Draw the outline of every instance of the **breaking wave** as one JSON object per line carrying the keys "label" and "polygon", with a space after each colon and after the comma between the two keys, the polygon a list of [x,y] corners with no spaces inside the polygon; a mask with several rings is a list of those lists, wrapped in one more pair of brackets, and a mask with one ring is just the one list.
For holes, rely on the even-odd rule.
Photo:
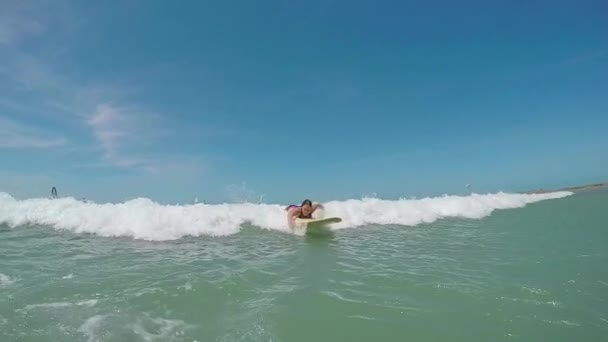
{"label": "breaking wave", "polygon": [[[110,203],[101,204],[81,201],[71,198],[49,199],[42,198],[36,199],[17,200],[7,193],[0,193],[0,223],[15,228],[28,225],[42,225],[78,233],[92,233],[101,236],[126,236],[138,239],[162,241],[178,239],[187,236],[220,236],[238,233],[243,224],[251,224],[265,229],[290,232],[286,220],[285,206],[276,204],[255,204],[251,203],[225,204],[162,205],[144,197],[116,204]],[[432,198],[389,200],[374,198],[352,199],[344,201],[332,201],[324,203],[324,209],[318,215],[342,217],[343,222],[331,226],[336,229],[350,228],[372,224],[389,224],[409,226],[433,222],[440,219],[454,217],[477,219],[490,215],[494,210],[520,208],[530,203],[569,196],[572,192],[559,192],[539,194],[514,194],[501,192],[493,194],[474,194],[467,196],[445,196]]]}

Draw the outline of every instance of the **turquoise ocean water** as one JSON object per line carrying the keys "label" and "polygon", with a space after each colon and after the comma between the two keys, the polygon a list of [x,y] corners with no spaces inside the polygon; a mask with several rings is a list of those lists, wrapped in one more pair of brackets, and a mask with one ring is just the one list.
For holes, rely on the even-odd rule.
{"label": "turquoise ocean water", "polygon": [[[144,200],[113,206],[84,203],[66,199],[17,201],[5,193],[0,200],[0,321],[0,341],[550,341],[606,341],[608,334],[608,191],[593,191],[544,199],[503,195],[385,202],[356,200],[326,204],[326,215],[338,214],[346,219],[344,225],[326,234],[293,234],[281,228],[283,211],[279,206],[247,205],[162,207]],[[246,219],[265,214],[265,218]]]}

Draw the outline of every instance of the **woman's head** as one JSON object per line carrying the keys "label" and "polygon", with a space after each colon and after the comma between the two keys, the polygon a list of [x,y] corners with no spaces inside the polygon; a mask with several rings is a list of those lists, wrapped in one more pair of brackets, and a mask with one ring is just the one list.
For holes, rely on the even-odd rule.
{"label": "woman's head", "polygon": [[311,215],[312,211],[312,202],[309,200],[307,199],[302,202],[301,207],[302,214],[303,216],[307,216]]}

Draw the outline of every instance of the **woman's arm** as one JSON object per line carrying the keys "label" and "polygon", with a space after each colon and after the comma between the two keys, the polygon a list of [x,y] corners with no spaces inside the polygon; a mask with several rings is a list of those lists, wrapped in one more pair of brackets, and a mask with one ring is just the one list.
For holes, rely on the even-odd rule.
{"label": "woman's arm", "polygon": [[294,229],[295,225],[295,218],[300,215],[299,210],[299,208],[293,208],[288,211],[287,216],[288,226],[290,229]]}

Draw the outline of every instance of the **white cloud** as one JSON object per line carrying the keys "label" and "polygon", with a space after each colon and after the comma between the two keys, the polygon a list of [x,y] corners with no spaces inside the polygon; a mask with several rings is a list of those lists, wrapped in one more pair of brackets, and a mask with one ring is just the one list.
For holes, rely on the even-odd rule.
{"label": "white cloud", "polygon": [[202,171],[202,164],[198,158],[189,158],[151,153],[146,147],[154,146],[158,139],[166,138],[167,133],[162,126],[168,126],[166,119],[154,114],[147,113],[143,114],[141,110],[137,110],[133,108],[115,106],[107,103],[99,103],[92,114],[87,117],[86,122],[93,132],[94,136],[102,151],[105,163],[115,167],[131,169],[136,168],[153,175],[172,174],[183,174],[194,173]]}
{"label": "white cloud", "polygon": [[110,105],[102,103],[98,105],[94,113],[87,119],[87,123],[92,129],[95,137],[102,147],[106,156],[111,156],[115,155],[120,145],[121,141],[128,137],[129,133],[127,119],[120,109],[115,108]]}
{"label": "white cloud", "polygon": [[5,1],[0,4],[0,45],[8,45],[17,44],[28,36],[39,34],[43,32],[45,28],[43,24],[30,16],[30,9],[26,6],[24,2],[12,1]]}
{"label": "white cloud", "polygon": [[[152,174],[161,174],[196,171],[202,169],[199,159],[158,153],[153,148],[176,138],[180,139],[185,135],[192,135],[193,126],[173,121],[169,116],[152,112],[141,103],[133,101],[133,96],[140,88],[140,82],[129,80],[129,75],[120,75],[112,79],[105,75],[98,77],[79,74],[78,65],[66,64],[63,56],[69,57],[71,47],[67,38],[72,34],[81,34],[82,30],[74,28],[79,24],[85,25],[88,21],[76,15],[70,5],[60,0],[46,3],[35,3],[9,0],[0,2],[0,89],[6,89],[0,97],[0,110],[8,110],[14,118],[18,115],[30,122],[44,116],[47,120],[51,119],[57,124],[69,128],[76,138],[84,136],[76,130],[81,127],[92,139],[94,148],[88,140],[80,140],[78,146],[92,147],[99,155],[100,163],[83,162],[91,166],[136,169]],[[17,122],[0,121],[0,147],[7,148],[25,147],[38,148],[67,145],[67,138],[54,136],[43,130]],[[36,53],[22,47],[36,42]],[[174,134],[181,131],[181,136]],[[200,136],[200,128],[196,134]]]}
{"label": "white cloud", "polygon": [[19,122],[11,119],[0,117],[0,148],[48,148],[62,146],[66,144],[66,139],[60,136],[56,136],[37,127]]}
{"label": "white cloud", "polygon": [[39,33],[43,30],[43,26],[39,23],[35,21],[22,20],[15,20],[15,18],[0,18],[0,44],[12,44],[17,42],[21,40],[24,35],[27,35]]}

